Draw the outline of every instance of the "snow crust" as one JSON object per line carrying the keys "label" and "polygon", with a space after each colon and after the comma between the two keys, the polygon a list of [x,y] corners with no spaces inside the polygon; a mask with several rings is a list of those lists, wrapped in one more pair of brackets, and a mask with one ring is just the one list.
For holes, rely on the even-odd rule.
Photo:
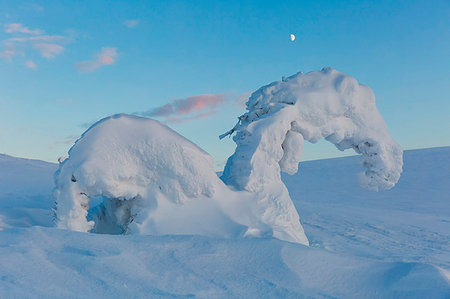
{"label": "snow crust", "polygon": [[297,172],[303,146],[304,140],[314,143],[324,138],[341,150],[352,148],[362,157],[361,163],[365,171],[359,175],[360,183],[363,187],[377,191],[391,188],[398,182],[402,169],[402,150],[389,134],[387,127],[376,107],[374,94],[369,87],[358,83],[354,78],[331,68],[325,68],[320,71],[316,71],[305,74],[300,73],[265,86],[253,93],[246,104],[248,111],[240,117],[237,125],[221,137],[237,132],[233,138],[237,145],[236,151],[228,160],[222,178],[226,183],[234,186],[239,190],[254,191],[269,183],[277,182],[281,186],[280,171],[292,174]]}

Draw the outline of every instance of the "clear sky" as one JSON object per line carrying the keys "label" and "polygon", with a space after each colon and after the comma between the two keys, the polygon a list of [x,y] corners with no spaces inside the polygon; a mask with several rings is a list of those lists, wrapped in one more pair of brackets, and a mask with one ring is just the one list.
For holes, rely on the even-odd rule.
{"label": "clear sky", "polygon": [[[300,71],[307,72],[330,66],[354,77],[374,90],[378,107],[394,137],[404,149],[450,145],[450,1],[143,1],[4,1],[0,2],[0,153],[55,162],[59,156],[65,155],[75,139],[92,123],[106,116],[117,113],[138,113],[158,118],[214,156],[218,170],[234,150],[232,139],[219,140],[217,136],[232,127],[243,110],[242,104],[249,92],[269,83]],[[325,142],[305,147],[304,160],[340,156],[344,154]],[[290,33],[296,36],[295,42],[290,40]]]}

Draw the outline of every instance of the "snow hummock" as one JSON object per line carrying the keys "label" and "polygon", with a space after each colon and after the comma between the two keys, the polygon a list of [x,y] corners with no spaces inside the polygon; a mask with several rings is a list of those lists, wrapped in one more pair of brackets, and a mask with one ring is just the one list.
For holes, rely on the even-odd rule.
{"label": "snow hummock", "polygon": [[262,186],[276,182],[281,186],[280,171],[292,174],[297,173],[303,146],[304,140],[314,143],[323,138],[332,143],[340,150],[352,148],[362,156],[362,165],[365,170],[359,177],[361,185],[369,189],[378,190],[390,189],[396,184],[402,171],[402,149],[391,137],[384,121],[376,107],[374,94],[369,87],[358,83],[354,78],[331,68],[325,68],[320,71],[314,71],[306,74],[300,73],[265,86],[253,93],[246,104],[247,112],[240,117],[237,125],[221,137],[237,132],[233,139],[237,145],[236,151],[228,160],[222,178],[225,182],[241,190],[255,191],[261,189]]}
{"label": "snow hummock", "polygon": [[[234,191],[224,184],[214,171],[213,158],[194,144],[158,121],[130,115],[120,114],[101,120],[86,131],[69,152],[69,158],[62,163],[56,175],[55,199],[57,204],[56,214],[58,219],[58,227],[85,232],[91,231],[102,233],[133,233],[158,235],[167,234],[196,234],[210,236],[242,237],[247,236],[274,236],[284,240],[308,244],[299,220],[298,215],[292,202],[288,202],[289,206],[272,207],[267,203],[255,199],[255,194]],[[281,190],[287,194],[287,190]]]}

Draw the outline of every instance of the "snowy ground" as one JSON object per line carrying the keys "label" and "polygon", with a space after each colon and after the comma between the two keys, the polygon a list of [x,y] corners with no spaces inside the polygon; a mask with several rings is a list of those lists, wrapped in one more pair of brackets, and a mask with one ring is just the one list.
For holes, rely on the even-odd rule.
{"label": "snowy ground", "polygon": [[61,230],[52,227],[52,176],[58,165],[0,155],[0,298],[19,297],[143,297],[239,297],[268,298],[272,297],[365,298],[450,298],[450,183],[450,147],[407,151],[404,155],[404,172],[397,186],[391,190],[377,193],[360,188],[354,175],[358,169],[358,156],[300,163],[299,174],[283,177],[300,215],[306,233],[311,243],[310,247],[272,239],[244,239],[236,240],[191,236],[98,235]]}

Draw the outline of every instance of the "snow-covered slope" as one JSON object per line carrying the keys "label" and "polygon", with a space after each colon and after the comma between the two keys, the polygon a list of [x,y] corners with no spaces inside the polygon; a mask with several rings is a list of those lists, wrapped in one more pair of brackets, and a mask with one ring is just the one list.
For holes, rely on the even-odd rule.
{"label": "snow-covered slope", "polygon": [[54,185],[53,180],[53,175],[59,165],[42,161],[18,158],[0,154],[0,229],[7,227],[25,227],[34,225],[49,226],[53,225],[51,208],[55,205],[51,193]]}
{"label": "snow-covered slope", "polygon": [[[296,175],[282,177],[297,208],[301,211],[304,228],[310,239],[310,247],[269,238],[228,239],[194,236],[179,236],[109,235],[89,234],[44,227],[23,228],[22,216],[11,213],[11,206],[26,208],[33,213],[50,207],[52,172],[49,168],[56,169],[56,165],[2,156],[0,164],[0,214],[9,221],[0,233],[0,297],[126,297],[204,297],[297,298],[302,296],[320,298],[450,298],[450,147],[404,151],[404,171],[398,185],[389,191],[371,192],[360,188],[354,174],[359,167],[359,157],[354,157],[302,162]],[[51,221],[51,212],[44,221],[28,218],[29,225],[45,225]],[[33,185],[37,188],[27,193],[21,191]],[[28,183],[39,177],[39,185]],[[13,178],[13,169],[17,175]]]}
{"label": "snow-covered slope", "polygon": [[283,175],[283,179],[289,189],[292,198],[297,208],[302,211],[303,225],[313,247],[321,247],[334,252],[345,253],[351,252],[357,255],[386,260],[398,260],[431,263],[450,270],[450,147],[404,151],[404,171],[398,184],[391,190],[380,192],[372,192],[358,187],[358,183],[353,175],[360,165],[357,157],[351,157],[304,162],[300,164],[299,173],[293,176]]}

